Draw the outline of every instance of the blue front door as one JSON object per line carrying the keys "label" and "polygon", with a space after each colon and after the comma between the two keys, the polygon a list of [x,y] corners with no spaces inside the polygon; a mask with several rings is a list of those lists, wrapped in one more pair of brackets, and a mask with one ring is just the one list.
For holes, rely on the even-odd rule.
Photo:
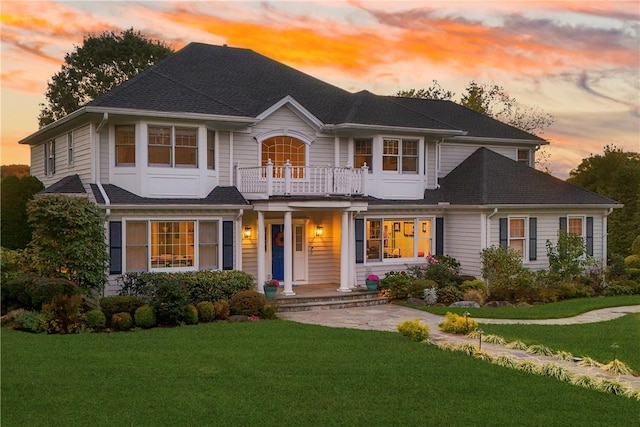
{"label": "blue front door", "polygon": [[272,278],[280,281],[284,280],[284,224],[272,224],[271,229],[272,267]]}

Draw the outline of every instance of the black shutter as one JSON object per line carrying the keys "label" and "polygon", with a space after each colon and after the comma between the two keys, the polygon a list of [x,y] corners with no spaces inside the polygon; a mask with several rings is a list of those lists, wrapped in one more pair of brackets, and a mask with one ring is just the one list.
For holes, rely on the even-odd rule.
{"label": "black shutter", "polygon": [[365,223],[364,219],[355,219],[355,260],[358,265],[364,262],[364,255]]}
{"label": "black shutter", "polygon": [[122,274],[122,221],[109,221],[109,270],[110,274]]}
{"label": "black shutter", "polygon": [[234,221],[223,221],[222,228],[222,270],[232,270],[233,268],[234,255],[233,251],[234,245]]}
{"label": "black shutter", "polygon": [[586,220],[586,252],[588,256],[593,256],[594,243],[593,234],[593,217],[587,217]]}
{"label": "black shutter", "polygon": [[436,217],[436,236],[435,255],[444,255],[444,217]]}
{"label": "black shutter", "polygon": [[565,217],[560,217],[559,220],[559,229],[564,232],[566,233],[567,231],[567,218]]}
{"label": "black shutter", "polygon": [[537,218],[529,218],[529,261],[533,261],[537,260]]}
{"label": "black shutter", "polygon": [[508,218],[500,218],[499,221],[499,246],[505,248],[509,247],[508,246]]}

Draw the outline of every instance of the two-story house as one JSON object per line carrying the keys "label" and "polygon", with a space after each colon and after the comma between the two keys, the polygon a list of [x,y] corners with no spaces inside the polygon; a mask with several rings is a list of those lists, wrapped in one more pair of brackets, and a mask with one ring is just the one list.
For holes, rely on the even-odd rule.
{"label": "two-story house", "polygon": [[[294,295],[293,284],[334,283],[339,290],[348,292],[370,272],[380,274],[423,261],[428,254],[447,254],[459,260],[464,274],[480,276],[480,251],[494,244],[518,249],[527,268],[548,268],[545,241],[556,241],[559,228],[584,236],[588,254],[606,260],[607,215],[619,204],[533,169],[536,150],[547,141],[448,101],[412,99],[348,92],[249,50],[194,43],[69,115],[37,131],[20,142],[31,146],[31,172],[46,184],[45,192],[84,194],[105,210],[112,279],[124,272],[211,269],[240,269],[256,276],[258,290],[270,276],[284,282],[284,294]],[[107,293],[115,291],[113,279]]]}

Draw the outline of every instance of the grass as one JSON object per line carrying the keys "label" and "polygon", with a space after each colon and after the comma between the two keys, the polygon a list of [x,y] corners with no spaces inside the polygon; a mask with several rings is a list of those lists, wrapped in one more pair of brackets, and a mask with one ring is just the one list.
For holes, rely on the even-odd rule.
{"label": "grass", "polygon": [[473,318],[528,319],[551,319],[567,317],[572,317],[586,312],[603,308],[633,305],[640,305],[640,295],[635,295],[631,296],[601,297],[571,299],[553,303],[529,306],[531,307],[479,308],[451,307],[432,307],[428,306],[410,307],[440,315],[444,315],[448,312],[452,312],[460,315],[466,311],[470,312]]}
{"label": "grass", "polygon": [[616,358],[626,363],[636,372],[640,372],[640,313],[634,313],[610,321],[584,324],[566,325],[480,324],[483,331],[488,334],[496,334],[502,336],[508,341],[520,340],[529,345],[536,344],[541,344],[554,350],[562,350],[567,351],[578,357],[588,356],[602,363],[607,363],[613,359],[613,353],[612,344],[616,343],[620,346],[616,351]]}
{"label": "grass", "polygon": [[629,414],[638,413],[639,402],[578,387],[549,378],[530,375],[412,341],[396,333],[329,328],[283,321],[261,321],[245,323],[220,323],[126,333],[49,336],[2,330],[1,423],[3,427],[71,425],[111,426],[124,425],[161,426],[213,425],[220,426],[411,425],[432,426],[453,425],[476,426],[497,425],[530,426],[579,425],[628,426]]}

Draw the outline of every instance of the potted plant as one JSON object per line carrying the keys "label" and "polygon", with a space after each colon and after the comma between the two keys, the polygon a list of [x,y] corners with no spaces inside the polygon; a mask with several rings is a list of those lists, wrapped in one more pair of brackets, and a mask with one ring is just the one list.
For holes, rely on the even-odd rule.
{"label": "potted plant", "polygon": [[269,299],[273,299],[276,297],[277,289],[279,285],[279,281],[275,279],[270,279],[265,282],[264,286],[264,290],[265,296]]}
{"label": "potted plant", "polygon": [[372,291],[373,291],[377,290],[379,282],[379,277],[374,274],[370,274],[366,277],[365,281],[367,288],[367,290]]}

